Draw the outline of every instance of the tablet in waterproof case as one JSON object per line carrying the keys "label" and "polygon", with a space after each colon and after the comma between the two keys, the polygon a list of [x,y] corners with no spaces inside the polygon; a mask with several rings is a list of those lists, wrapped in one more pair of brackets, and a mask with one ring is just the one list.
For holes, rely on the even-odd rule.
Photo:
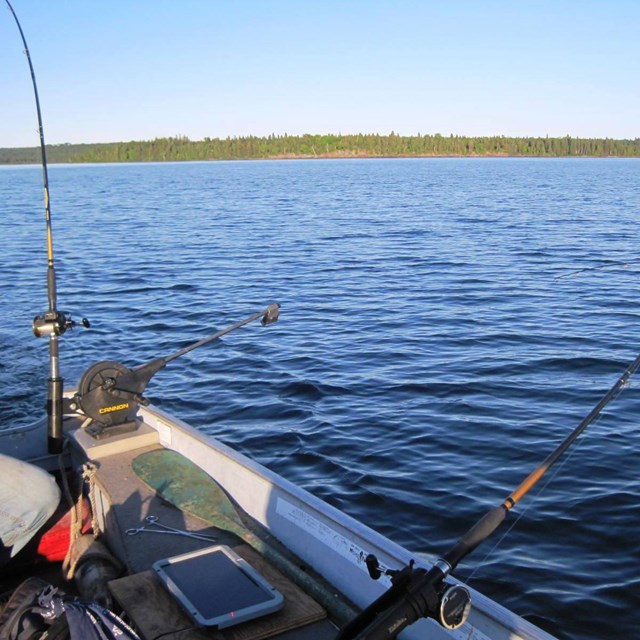
{"label": "tablet in waterproof case", "polygon": [[238,624],[279,610],[283,604],[283,596],[273,587],[244,560],[228,547],[223,544],[201,550],[157,561],[152,567],[168,589],[196,622],[203,626],[223,628]]}

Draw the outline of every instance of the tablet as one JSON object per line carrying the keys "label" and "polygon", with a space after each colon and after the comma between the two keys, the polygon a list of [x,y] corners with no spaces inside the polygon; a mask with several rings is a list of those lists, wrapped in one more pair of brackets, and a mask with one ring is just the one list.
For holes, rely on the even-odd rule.
{"label": "tablet", "polygon": [[166,587],[181,604],[191,617],[200,625],[220,629],[241,623],[279,610],[283,604],[283,596],[262,577],[254,568],[227,546],[217,545],[202,550],[160,560],[153,564],[153,568]]}

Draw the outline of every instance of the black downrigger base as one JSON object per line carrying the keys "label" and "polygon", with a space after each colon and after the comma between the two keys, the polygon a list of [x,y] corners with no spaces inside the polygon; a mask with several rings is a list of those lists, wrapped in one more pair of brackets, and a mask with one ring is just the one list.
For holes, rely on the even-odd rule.
{"label": "black downrigger base", "polygon": [[264,310],[209,336],[166,357],[160,357],[138,367],[131,369],[117,362],[109,361],[98,362],[87,369],[80,379],[77,392],[70,398],[65,398],[63,402],[63,411],[65,415],[73,415],[86,418],[91,423],[85,430],[97,440],[136,430],[141,422],[137,415],[139,405],[147,406],[150,402],[142,395],[153,376],[169,362],[197,348],[261,317],[263,326],[278,321],[280,305],[273,303]]}
{"label": "black downrigger base", "polygon": [[81,377],[76,394],[65,402],[65,412],[83,414],[92,421],[85,431],[97,439],[117,435],[136,430],[139,424],[137,417],[138,407],[148,405],[149,401],[141,395],[154,375],[167,364],[165,358],[159,358],[133,370],[117,362],[107,361],[99,362],[88,368]]}

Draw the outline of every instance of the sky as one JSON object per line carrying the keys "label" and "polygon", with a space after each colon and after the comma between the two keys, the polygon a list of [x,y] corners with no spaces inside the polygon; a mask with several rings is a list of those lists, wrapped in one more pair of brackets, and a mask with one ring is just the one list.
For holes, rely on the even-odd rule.
{"label": "sky", "polygon": [[[541,136],[640,138],[640,36],[640,0],[385,0],[11,0],[27,39],[38,84],[46,140],[48,144],[141,140],[181,135],[189,138],[344,133]],[[31,79],[16,24],[7,8],[0,10],[0,147],[36,146],[39,142]]]}

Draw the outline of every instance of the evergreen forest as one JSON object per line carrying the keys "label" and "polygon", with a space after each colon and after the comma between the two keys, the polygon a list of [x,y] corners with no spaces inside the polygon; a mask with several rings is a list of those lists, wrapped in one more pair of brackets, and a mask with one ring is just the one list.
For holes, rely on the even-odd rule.
{"label": "evergreen forest", "polygon": [[[159,138],[152,140],[108,143],[47,145],[47,160],[52,163],[145,162],[301,158],[451,157],[504,156],[541,157],[640,157],[640,138],[625,140],[567,137],[477,137],[430,135],[403,136],[393,133],[388,135],[370,134],[342,135],[271,135],[267,137],[248,136],[244,137],[214,138],[193,141],[184,136]],[[26,164],[40,162],[40,150],[36,147],[26,148],[0,148],[0,164]]]}

